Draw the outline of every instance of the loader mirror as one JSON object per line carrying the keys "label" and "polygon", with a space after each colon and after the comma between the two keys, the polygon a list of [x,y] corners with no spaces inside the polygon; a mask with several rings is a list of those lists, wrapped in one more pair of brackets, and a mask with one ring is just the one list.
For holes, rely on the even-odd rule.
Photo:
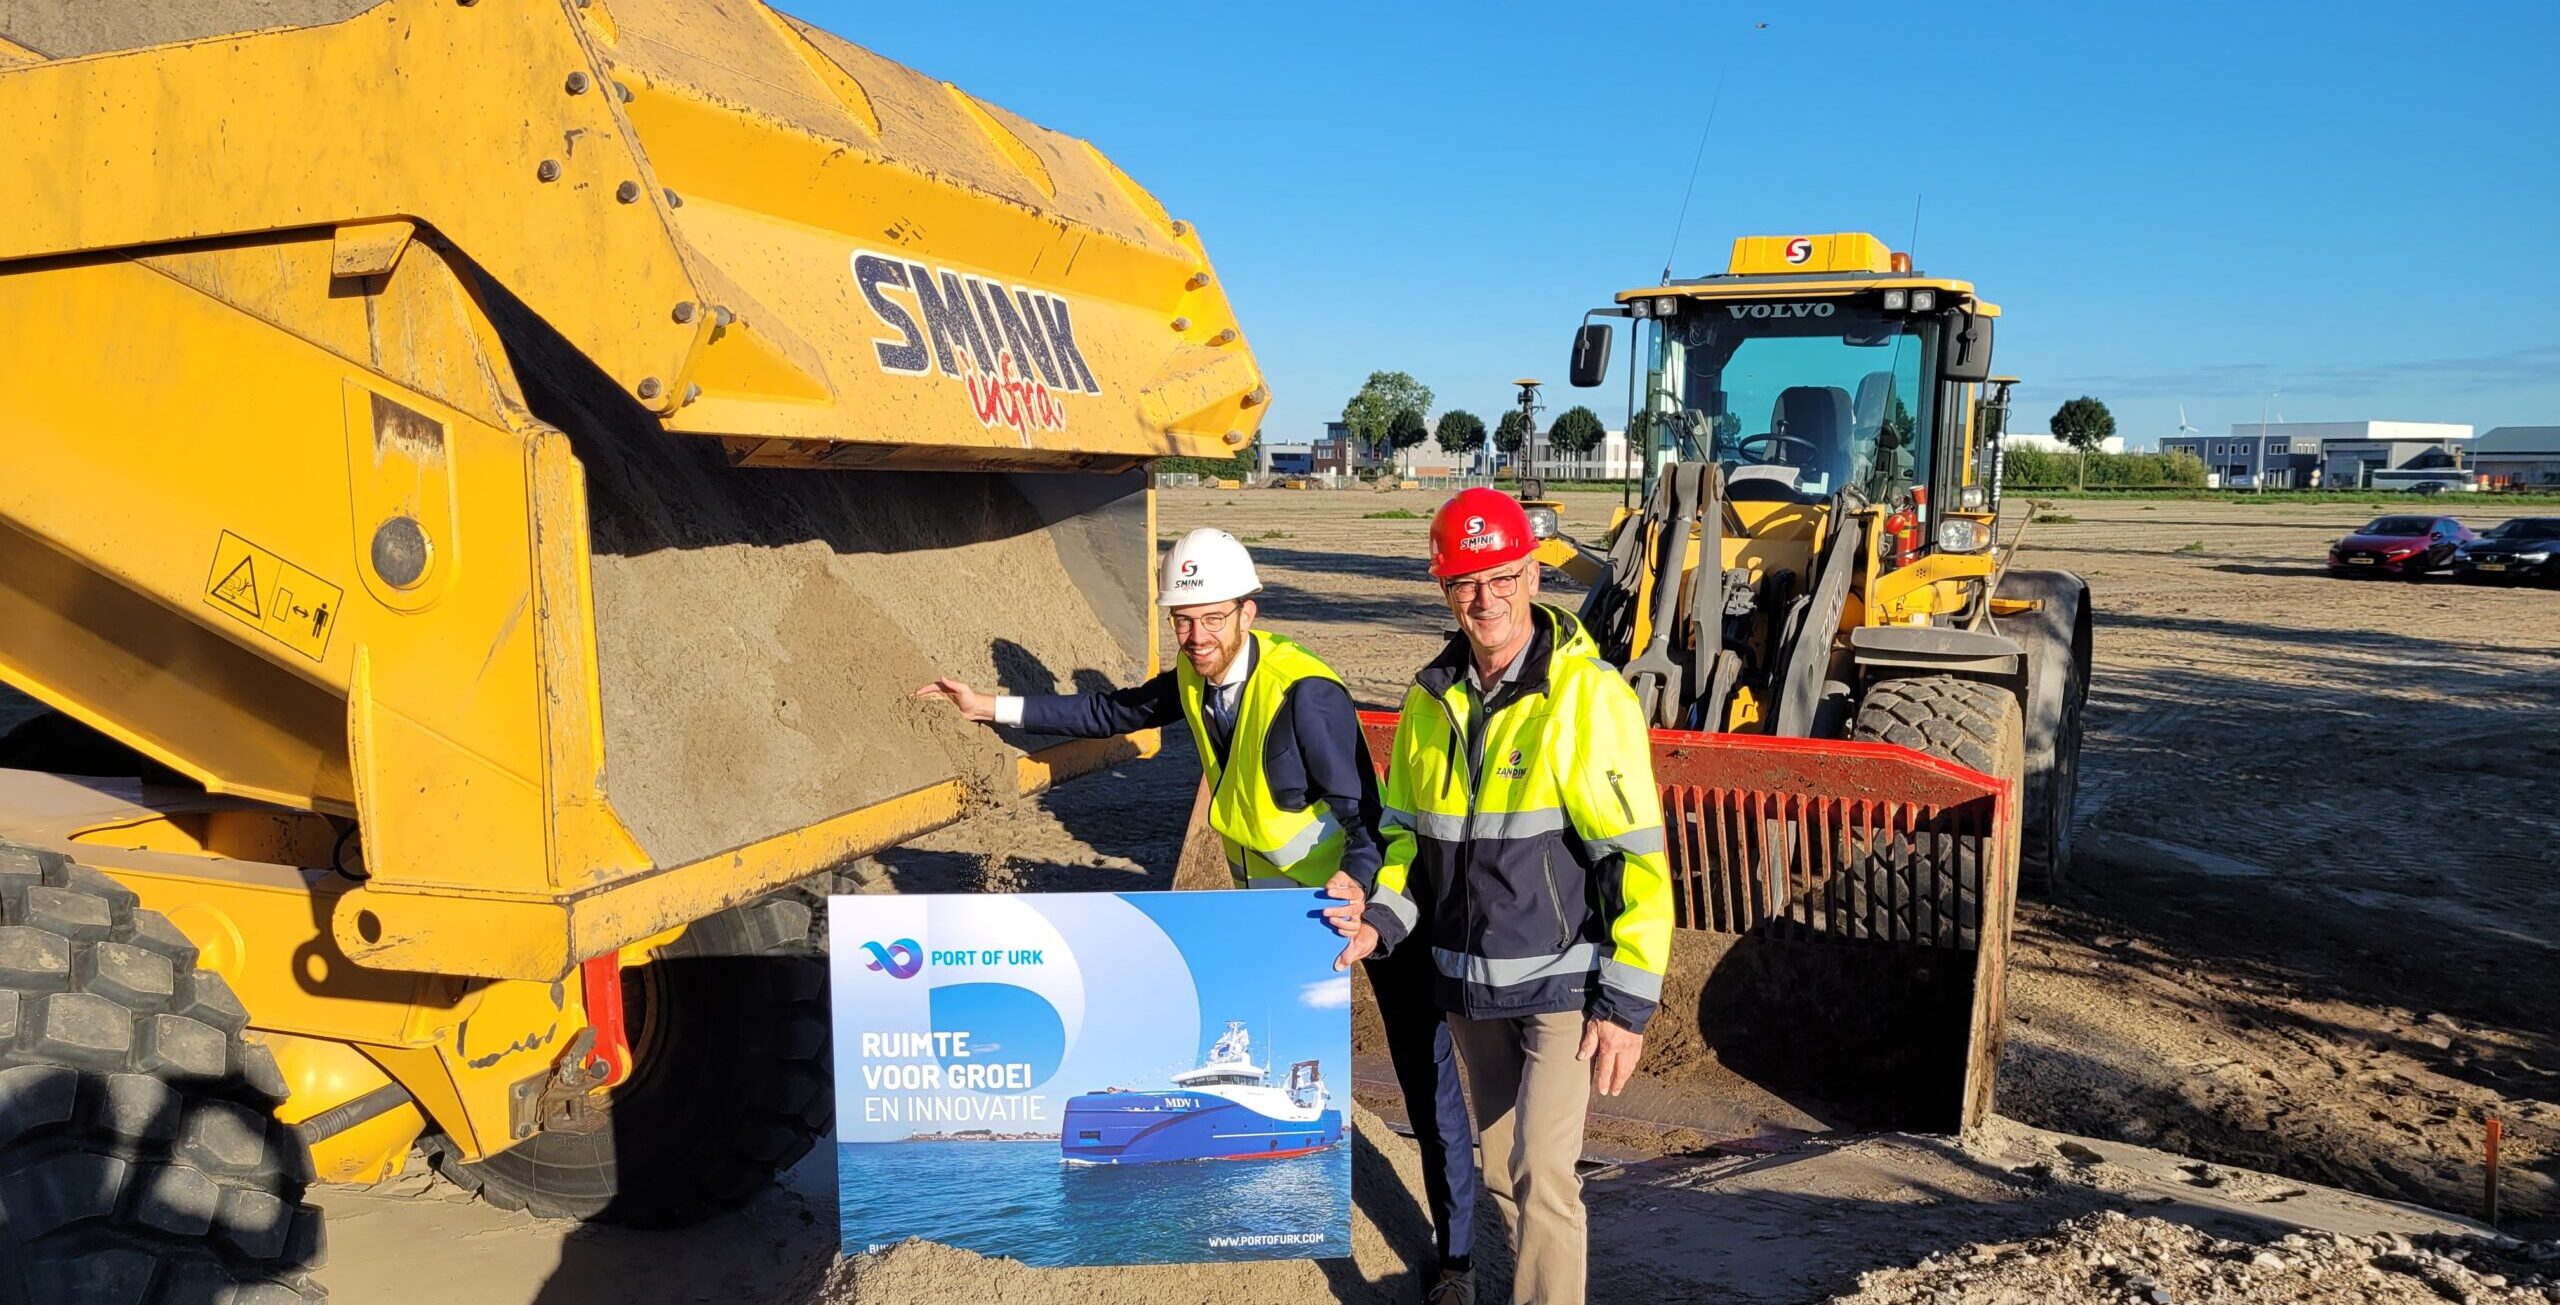
{"label": "loader mirror", "polygon": [[1612,329],[1607,323],[1587,323],[1576,329],[1569,370],[1570,385],[1579,388],[1591,388],[1601,384],[1607,372],[1612,345]]}
{"label": "loader mirror", "polygon": [[1989,380],[1994,318],[1971,312],[1958,312],[1950,316],[1948,333],[1942,356],[1941,378],[1953,382],[1978,382]]}

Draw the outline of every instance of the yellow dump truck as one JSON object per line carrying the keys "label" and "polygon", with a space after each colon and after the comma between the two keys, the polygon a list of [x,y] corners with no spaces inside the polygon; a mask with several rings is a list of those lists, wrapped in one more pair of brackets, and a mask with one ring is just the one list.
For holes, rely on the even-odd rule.
{"label": "yellow dump truck", "polygon": [[636,0],[265,0],[169,6],[17,0],[0,17],[0,680],[48,709],[0,742],[0,1114],[0,1301],[315,1299],[318,1232],[304,1182],[379,1179],[423,1145],[443,1173],[509,1207],[673,1226],[736,1206],[829,1129],[828,1023],[804,880],[986,805],[1154,746],[1151,737],[1021,751],[904,696],[938,670],[1025,685],[1153,669],[1151,458],[1227,455],[1253,437],[1267,394],[1196,235],[1093,148],[755,3]]}

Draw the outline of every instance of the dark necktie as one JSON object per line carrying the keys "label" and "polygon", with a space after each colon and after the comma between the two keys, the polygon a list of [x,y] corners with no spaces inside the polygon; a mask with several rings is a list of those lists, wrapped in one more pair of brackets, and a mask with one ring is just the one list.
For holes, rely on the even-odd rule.
{"label": "dark necktie", "polygon": [[1239,693],[1231,686],[1212,686],[1209,691],[1209,722],[1212,745],[1222,758],[1227,751],[1235,729],[1235,703]]}

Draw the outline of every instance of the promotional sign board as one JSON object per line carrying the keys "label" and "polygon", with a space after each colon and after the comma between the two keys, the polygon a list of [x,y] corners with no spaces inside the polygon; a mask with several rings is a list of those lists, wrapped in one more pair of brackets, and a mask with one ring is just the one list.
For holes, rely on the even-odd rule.
{"label": "promotional sign board", "polygon": [[832,897],[830,904],[841,1236],[847,1255],[918,1237],[1045,1267],[1349,1256],[1350,1252],[1349,977],[1331,969],[1341,941],[1315,915],[1328,900],[1313,892],[1263,891]]}

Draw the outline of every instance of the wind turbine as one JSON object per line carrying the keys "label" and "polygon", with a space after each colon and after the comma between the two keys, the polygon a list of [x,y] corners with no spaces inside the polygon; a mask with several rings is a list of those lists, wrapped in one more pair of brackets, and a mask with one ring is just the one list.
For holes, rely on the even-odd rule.
{"label": "wind turbine", "polygon": [[2200,429],[2192,426],[2189,422],[2183,406],[2181,404],[2178,409],[2179,416],[2178,433],[2182,435],[2195,434],[2201,434]]}

